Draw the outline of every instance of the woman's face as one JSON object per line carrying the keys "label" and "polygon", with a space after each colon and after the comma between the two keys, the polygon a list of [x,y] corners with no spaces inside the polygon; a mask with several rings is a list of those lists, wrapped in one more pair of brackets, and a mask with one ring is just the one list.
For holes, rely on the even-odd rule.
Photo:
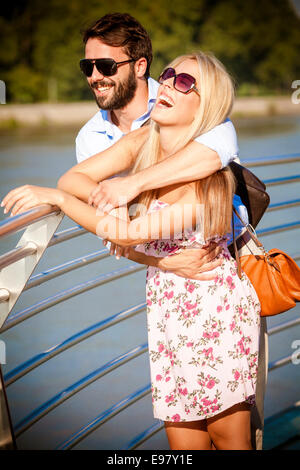
{"label": "woman's face", "polygon": [[[173,126],[188,127],[193,122],[195,114],[200,104],[200,97],[198,93],[192,90],[189,93],[185,94],[176,90],[173,85],[174,81],[174,77],[173,77],[164,81],[159,88],[155,106],[151,113],[151,118],[161,126]],[[180,73],[186,73],[193,76],[196,80],[196,87],[198,87],[199,79],[198,64],[196,60],[191,59],[187,59],[175,67],[176,75]]]}

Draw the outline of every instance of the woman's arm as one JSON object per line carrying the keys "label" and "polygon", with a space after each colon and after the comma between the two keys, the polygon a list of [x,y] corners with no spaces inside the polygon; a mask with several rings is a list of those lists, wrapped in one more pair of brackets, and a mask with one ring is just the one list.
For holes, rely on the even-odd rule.
{"label": "woman's arm", "polygon": [[109,215],[104,214],[94,207],[87,204],[76,197],[59,189],[41,187],[37,186],[26,185],[17,188],[11,191],[6,195],[1,204],[5,209],[5,213],[11,210],[13,216],[32,207],[45,203],[56,205],[68,216],[87,230],[103,238],[125,247],[132,246],[143,243],[147,241],[172,237],[177,233],[181,233],[184,228],[190,228],[195,224],[197,216],[197,204],[191,204],[191,191],[186,190],[182,197],[174,204],[135,219],[130,221]]}
{"label": "woman's arm", "polygon": [[[201,223],[202,209],[202,205],[196,202],[194,191],[191,190],[191,184],[181,189],[181,196],[176,203],[136,218],[129,222],[117,218],[109,214],[107,215],[97,209],[97,215],[102,215],[96,223],[96,231],[97,235],[118,245],[125,247],[141,244],[152,240],[176,238],[177,233],[181,239],[183,230],[190,229]],[[72,219],[72,215],[68,214]]]}
{"label": "woman's arm", "polygon": [[67,192],[88,203],[88,198],[92,190],[96,188],[98,182],[130,168],[133,164],[149,132],[149,127],[143,127],[126,135],[108,149],[91,157],[69,169],[65,174],[61,176],[57,184],[57,188]]}
{"label": "woman's arm", "polygon": [[[137,231],[135,238],[132,229],[136,230],[139,224],[149,223],[149,215],[131,222],[127,221],[127,213],[121,207],[118,211],[119,218],[112,216],[97,216],[97,210],[69,194],[57,189],[26,185],[10,191],[4,198],[1,204],[5,214],[11,210],[11,216],[25,211],[32,207],[45,203],[56,205],[62,209],[68,216],[91,232],[97,233],[97,226],[100,221],[105,223],[114,221],[114,225],[118,233],[131,231],[131,236],[121,239],[115,237],[115,242],[127,247],[142,241]],[[138,263],[154,266],[164,270],[173,272],[179,276],[202,280],[212,279],[212,275],[204,273],[217,267],[221,262],[220,260],[212,261],[219,254],[218,249],[213,244],[207,248],[186,250],[179,254],[162,258],[153,257],[137,252],[131,248],[127,249],[128,253],[128,258]],[[179,200],[181,204],[171,206],[153,213],[150,224],[154,232],[150,237],[157,236],[161,238],[165,235],[169,236],[168,224],[162,224],[163,219],[165,223],[168,219],[176,218],[177,224],[173,224],[173,228],[170,232],[182,229],[183,224],[178,222],[179,218],[183,220],[184,200]],[[111,239],[117,234],[109,233]],[[146,232],[143,227],[146,236]]]}

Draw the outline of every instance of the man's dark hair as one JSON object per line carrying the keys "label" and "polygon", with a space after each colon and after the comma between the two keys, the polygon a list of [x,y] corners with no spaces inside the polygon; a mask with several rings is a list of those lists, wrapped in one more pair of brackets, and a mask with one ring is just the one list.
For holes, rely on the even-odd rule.
{"label": "man's dark hair", "polygon": [[91,38],[96,38],[104,42],[105,44],[116,47],[123,47],[126,54],[131,58],[137,60],[144,56],[147,61],[147,68],[145,74],[145,78],[148,78],[150,74],[150,68],[153,56],[152,53],[152,46],[150,38],[147,32],[139,22],[132,16],[126,13],[111,13],[104,16],[97,21],[83,33],[83,42],[86,43]]}

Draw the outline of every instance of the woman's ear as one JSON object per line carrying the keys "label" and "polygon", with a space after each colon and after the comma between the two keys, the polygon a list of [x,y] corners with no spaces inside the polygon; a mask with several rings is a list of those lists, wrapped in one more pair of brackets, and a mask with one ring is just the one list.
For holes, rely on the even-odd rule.
{"label": "woman's ear", "polygon": [[143,57],[142,57],[136,61],[135,65],[135,69],[137,78],[141,78],[144,77],[145,74],[147,69],[147,59]]}

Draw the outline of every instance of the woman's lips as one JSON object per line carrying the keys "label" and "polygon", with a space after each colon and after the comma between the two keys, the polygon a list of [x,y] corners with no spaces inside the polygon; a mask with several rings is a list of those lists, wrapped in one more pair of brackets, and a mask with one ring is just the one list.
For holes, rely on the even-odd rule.
{"label": "woman's lips", "polygon": [[174,102],[173,101],[170,97],[164,94],[161,94],[158,99],[157,104],[160,107],[166,107],[170,108],[170,107],[174,106]]}

